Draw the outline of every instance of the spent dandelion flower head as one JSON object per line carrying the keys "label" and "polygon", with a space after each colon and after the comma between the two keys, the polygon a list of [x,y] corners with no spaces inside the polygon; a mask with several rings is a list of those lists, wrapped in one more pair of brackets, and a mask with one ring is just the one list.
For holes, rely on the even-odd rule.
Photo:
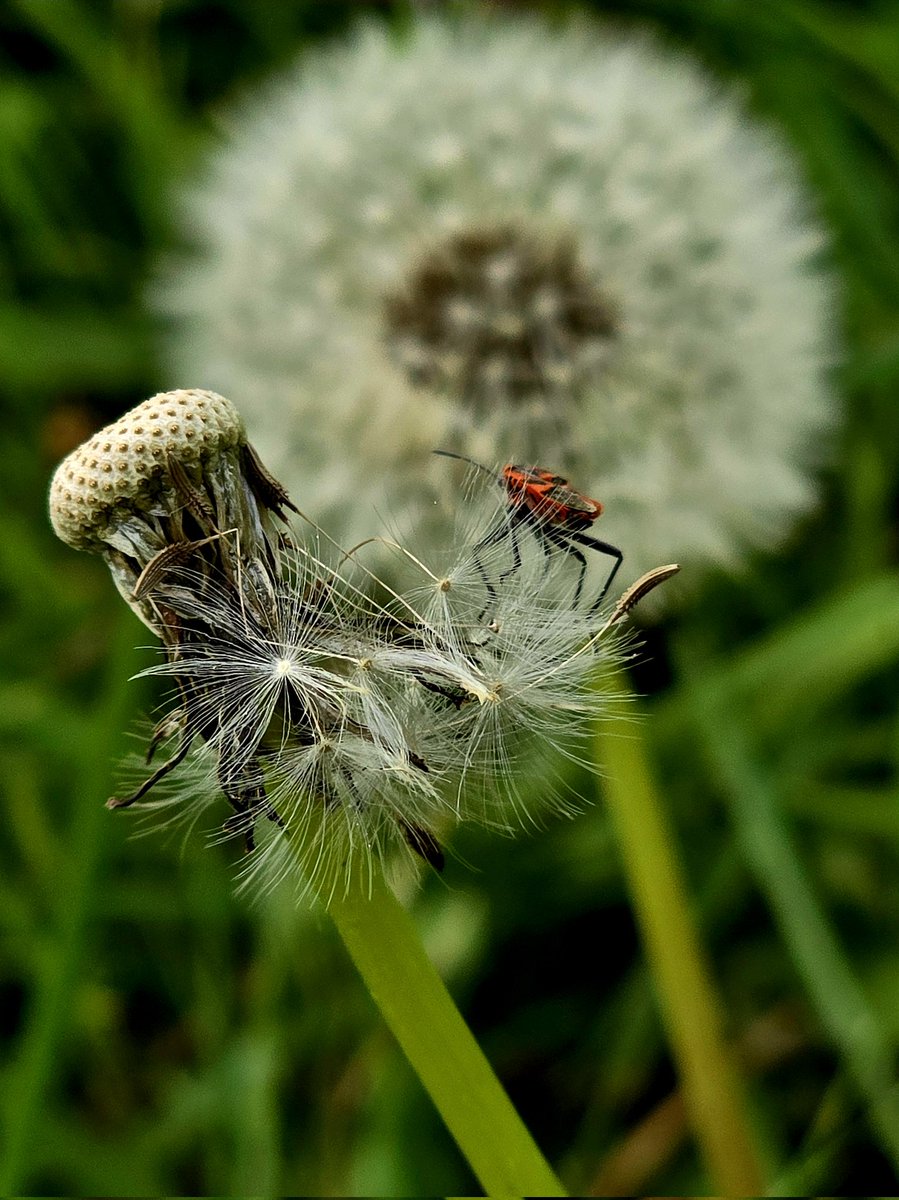
{"label": "spent dandelion flower head", "polygon": [[122,595],[153,632],[162,633],[161,616],[145,596],[158,569],[207,548],[202,560],[212,561],[233,576],[238,564],[230,548],[239,546],[248,585],[259,578],[261,561],[271,566],[276,560],[271,540],[273,515],[283,516],[283,506],[290,503],[284,490],[266,471],[245,437],[243,422],[233,405],[221,395],[200,389],[181,389],[154,395],[91,437],[60,464],[51,481],[49,504],[50,521],[59,538],[74,548],[102,554]]}
{"label": "spent dandelion flower head", "polygon": [[[516,772],[535,744],[561,768],[603,707],[595,678],[619,662],[624,652],[615,616],[601,616],[585,594],[585,557],[555,530],[548,541],[540,521],[520,519],[484,481],[483,523],[439,572],[398,546],[409,577],[402,590],[376,580],[358,551],[339,553],[319,527],[289,532],[283,527],[291,501],[245,440],[242,423],[230,403],[210,392],[183,391],[152,398],[88,441],[59,466],[51,488],[51,516],[57,532],[72,545],[104,555],[120,590],[162,642],[163,658],[144,673],[170,681],[173,693],[150,740],[143,778],[128,796],[110,799],[108,807],[162,809],[193,826],[214,803],[232,808],[219,836],[242,838],[247,854],[242,874],[247,887],[263,888],[288,875],[325,898],[402,853],[442,865],[441,839],[452,825],[465,820],[508,831],[570,807],[561,788],[547,787],[537,799],[516,784]],[[98,495],[107,443],[115,448],[115,487]],[[140,432],[161,411],[168,421],[160,438]],[[205,431],[198,453],[196,428]]]}
{"label": "spent dandelion flower head", "polygon": [[[772,547],[815,499],[814,473],[835,415],[827,375],[833,354],[833,287],[821,260],[826,245],[787,147],[695,63],[639,34],[607,31],[585,20],[550,29],[535,18],[481,19],[420,16],[400,38],[383,26],[364,25],[336,48],[307,52],[296,67],[246,95],[221,115],[221,141],[182,198],[182,232],[193,246],[161,267],[152,301],[167,320],[172,368],[237,394],[266,459],[347,545],[364,536],[372,508],[433,536],[455,501],[455,475],[446,462],[422,466],[427,451],[440,445],[483,461],[552,465],[604,497],[604,533],[624,550],[635,574],[673,556],[690,566],[737,562],[749,547]],[[431,489],[433,522],[419,510],[423,475]]]}

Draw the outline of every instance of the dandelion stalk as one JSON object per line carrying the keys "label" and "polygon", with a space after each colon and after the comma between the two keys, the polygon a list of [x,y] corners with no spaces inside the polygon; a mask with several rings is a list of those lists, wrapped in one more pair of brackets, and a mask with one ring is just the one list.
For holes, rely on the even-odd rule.
{"label": "dandelion stalk", "polygon": [[718,997],[692,918],[673,833],[654,783],[644,740],[633,725],[624,737],[613,717],[634,717],[626,681],[622,678],[615,683],[620,696],[596,734],[597,761],[604,763],[604,795],[616,832],[649,963],[658,987],[660,1004],[694,1129],[716,1189],[723,1195],[759,1195],[763,1190],[763,1174],[751,1137],[737,1073],[722,1034],[722,1017]]}
{"label": "dandelion stalk", "polygon": [[379,875],[367,885],[333,897],[328,910],[374,1001],[488,1196],[528,1195],[564,1196],[565,1190],[535,1144],[422,947],[413,921]]}

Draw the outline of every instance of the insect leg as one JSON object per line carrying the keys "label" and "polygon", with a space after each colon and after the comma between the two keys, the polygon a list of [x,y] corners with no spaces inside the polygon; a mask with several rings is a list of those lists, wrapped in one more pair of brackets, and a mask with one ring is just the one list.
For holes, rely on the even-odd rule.
{"label": "insect leg", "polygon": [[540,535],[544,541],[544,550],[547,555],[551,552],[548,547],[553,546],[562,550],[576,559],[580,565],[578,580],[573,599],[574,607],[579,603],[584,582],[587,562],[583,552],[576,546],[572,544],[572,539],[581,540],[572,531],[559,529],[543,523],[539,528]]}
{"label": "insect leg", "polygon": [[478,617],[479,622],[489,607],[496,601],[496,591],[489,577],[480,557],[481,551],[501,541],[508,533],[508,524],[505,520],[498,524],[474,546],[471,552],[471,557],[482,580],[487,594],[487,602]]}
{"label": "insect leg", "polygon": [[510,537],[513,548],[513,567],[499,576],[501,582],[521,567],[520,548],[518,544],[515,527],[521,520],[516,509],[511,514],[506,513],[500,521],[482,538],[474,546],[471,553],[472,559],[484,584],[487,595],[487,601],[478,615],[478,622],[482,621],[486,613],[496,604],[497,592],[480,557],[482,551],[501,542],[504,538]]}
{"label": "insect leg", "polygon": [[508,521],[508,534],[511,542],[513,555],[513,565],[499,575],[499,579],[501,583],[513,575],[521,568],[522,562],[520,546],[518,538],[517,526],[521,524],[525,517],[519,515],[519,510],[514,510]]}
{"label": "insect leg", "polygon": [[576,531],[568,531],[568,537],[575,541],[610,557],[616,560],[599,595],[591,605],[589,610],[591,614],[597,611],[606,595],[623,561],[623,554],[620,549],[608,543]]}

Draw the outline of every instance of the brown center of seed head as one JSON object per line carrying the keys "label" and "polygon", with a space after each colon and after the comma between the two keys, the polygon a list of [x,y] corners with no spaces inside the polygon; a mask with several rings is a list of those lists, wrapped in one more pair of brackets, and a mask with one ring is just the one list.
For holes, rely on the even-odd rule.
{"label": "brown center of seed head", "polygon": [[584,267],[572,237],[524,229],[510,223],[458,231],[418,256],[400,285],[385,297],[384,313],[389,350],[415,385],[445,390],[452,399],[482,412],[498,401],[525,403],[563,389],[573,392],[600,374],[611,350],[616,331],[612,307]]}

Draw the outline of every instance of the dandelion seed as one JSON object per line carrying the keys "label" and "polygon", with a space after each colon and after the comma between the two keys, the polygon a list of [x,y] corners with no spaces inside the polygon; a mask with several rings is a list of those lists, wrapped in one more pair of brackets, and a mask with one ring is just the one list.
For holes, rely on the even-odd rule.
{"label": "dandelion seed", "polygon": [[[489,479],[478,478],[489,505],[485,527],[468,539],[447,571],[436,570],[400,547],[394,548],[412,577],[406,592],[383,586],[377,599],[357,552],[342,553],[333,566],[312,546],[278,535],[271,518],[292,505],[246,444],[238,414],[221,396],[187,391],[153,398],[86,443],[59,467],[51,487],[51,514],[56,531],[69,543],[104,555],[124,595],[163,642],[164,659],[144,673],[172,682],[175,696],[152,734],[146,762],[164,745],[168,756],[128,794],[108,806],[180,810],[191,825],[218,795],[233,809],[219,836],[241,838],[248,852],[243,885],[261,890],[287,875],[325,899],[380,863],[414,855],[440,867],[443,831],[457,821],[477,821],[506,832],[571,807],[561,788],[547,787],[538,807],[518,791],[514,769],[539,746],[556,767],[578,754],[597,709],[596,674],[620,661],[623,643],[612,628],[669,568],[634,586],[604,624],[581,596],[583,579],[566,553],[548,554],[537,518],[510,545],[483,532],[496,527],[496,494]],[[106,444],[116,445],[118,489],[98,495],[94,479],[105,477]],[[140,431],[162,411],[168,417],[163,437],[152,442]]]}
{"label": "dandelion seed", "polygon": [[421,505],[422,460],[436,446],[488,463],[548,464],[604,500],[603,536],[625,548],[635,574],[674,557],[690,567],[737,563],[750,547],[773,548],[816,497],[811,471],[822,459],[835,412],[827,377],[834,346],[832,282],[820,262],[824,241],[787,148],[692,62],[639,36],[607,32],[587,22],[550,30],[535,19],[454,21],[422,16],[400,42],[381,27],[363,27],[345,46],[314,56],[232,108],[222,144],[183,200],[183,224],[196,250],[165,265],[153,299],[173,330],[169,350],[175,367],[239,394],[267,459],[346,545],[362,540],[372,508],[394,515],[406,543],[431,553],[455,505],[457,476],[448,463],[428,467],[432,521]]}

